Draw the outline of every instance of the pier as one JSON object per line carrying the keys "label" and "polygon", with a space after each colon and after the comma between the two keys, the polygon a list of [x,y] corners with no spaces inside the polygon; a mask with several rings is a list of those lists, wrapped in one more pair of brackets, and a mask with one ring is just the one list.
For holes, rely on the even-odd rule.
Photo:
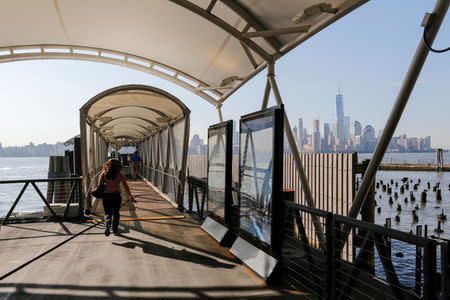
{"label": "pier", "polygon": [[[288,299],[293,296],[287,292],[267,287],[262,280],[253,274],[224,248],[220,246],[200,228],[201,221],[181,212],[156,192],[144,181],[129,182],[132,193],[137,196],[138,203],[124,206],[121,211],[121,218],[135,220],[121,221],[120,226],[122,236],[104,237],[104,226],[98,226],[75,238],[8,277],[0,281],[0,298],[11,299],[90,299],[159,298],[169,299],[226,298]],[[0,251],[0,277],[49,249],[83,230],[92,223],[53,222],[11,224],[1,227]]]}
{"label": "pier", "polygon": [[[0,226],[0,299],[123,299],[147,298],[170,299],[365,299],[376,300],[399,299],[450,299],[450,241],[437,236],[422,236],[421,228],[414,234],[393,229],[389,218],[384,226],[374,224],[376,173],[384,167],[381,163],[449,7],[450,0],[437,0],[432,13],[425,15],[417,49],[371,160],[358,165],[357,154],[300,154],[288,116],[289,104],[284,102],[276,78],[276,62],[292,50],[365,4],[368,0],[292,1],[216,1],[162,0],[129,2],[100,0],[93,4],[70,1],[28,1],[24,3],[6,2],[0,11],[0,19],[7,30],[0,37],[0,63],[39,59],[69,59],[108,63],[158,76],[191,92],[217,112],[217,124],[208,124],[208,148],[201,175],[189,174],[188,146],[192,109],[181,98],[160,87],[134,83],[110,87],[89,98],[79,110],[79,134],[67,142],[73,148],[57,161],[64,161],[65,168],[49,168],[49,178],[0,181],[2,185],[24,184]],[[122,188],[120,235],[105,236],[102,200],[91,195],[99,181],[103,164],[110,159],[122,160],[126,174],[130,167],[136,168],[139,180],[129,183],[137,203],[130,202]],[[222,109],[232,94],[262,71],[268,76],[254,111],[239,114],[239,155],[233,156],[232,134],[233,120],[225,120]],[[28,187],[33,187],[44,208],[31,218],[15,214],[15,207]],[[134,147],[143,159],[133,163],[118,152],[125,146]],[[392,179],[382,190],[399,201]],[[436,201],[443,201],[440,191],[436,185]],[[437,228],[447,217],[442,210]],[[421,202],[426,203],[426,190],[422,190]],[[47,193],[41,191],[39,184],[47,184]],[[285,138],[290,154],[284,154]],[[268,107],[272,94],[275,105]],[[240,112],[238,105],[229,109]]]}

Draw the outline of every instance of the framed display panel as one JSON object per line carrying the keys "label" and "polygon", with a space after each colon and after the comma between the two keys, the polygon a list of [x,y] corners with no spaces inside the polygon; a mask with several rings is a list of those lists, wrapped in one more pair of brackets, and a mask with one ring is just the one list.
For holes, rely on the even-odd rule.
{"label": "framed display panel", "polygon": [[240,235],[261,249],[271,252],[272,246],[278,242],[277,231],[280,214],[283,170],[283,133],[284,107],[280,105],[260,111],[241,117],[240,124],[239,147],[239,190],[240,212]]}
{"label": "framed display panel", "polygon": [[231,217],[232,185],[232,132],[233,120],[217,124],[209,127],[208,132],[208,162],[207,166],[208,186],[208,215],[215,220],[224,225],[230,225]]}

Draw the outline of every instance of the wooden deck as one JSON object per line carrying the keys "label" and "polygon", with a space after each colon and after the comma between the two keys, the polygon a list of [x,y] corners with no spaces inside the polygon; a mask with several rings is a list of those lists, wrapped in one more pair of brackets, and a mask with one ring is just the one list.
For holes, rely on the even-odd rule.
{"label": "wooden deck", "polygon": [[[0,281],[0,299],[107,299],[116,298],[195,299],[218,298],[241,299],[303,299],[302,295],[295,295],[266,287],[262,281],[229,254],[228,249],[221,247],[200,228],[200,222],[187,215],[181,219],[177,219],[182,213],[171,205],[143,181],[129,182],[133,194],[139,195],[137,204],[127,204],[121,211],[122,218],[164,217],[158,220],[141,220],[120,222],[121,236],[105,236],[103,223],[75,238],[8,277]],[[12,224],[1,227],[0,238],[0,277],[93,224],[43,222],[35,223]]]}

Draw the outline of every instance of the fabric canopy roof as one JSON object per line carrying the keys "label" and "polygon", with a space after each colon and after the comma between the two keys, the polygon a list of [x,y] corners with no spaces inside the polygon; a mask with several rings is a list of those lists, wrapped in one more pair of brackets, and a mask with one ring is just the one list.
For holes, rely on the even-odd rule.
{"label": "fabric canopy roof", "polygon": [[87,102],[80,110],[87,120],[90,126],[94,126],[101,135],[111,142],[122,139],[131,142],[135,142],[144,139],[160,128],[183,120],[190,112],[188,108],[177,98],[166,92],[153,87],[140,85],[126,85],[113,88],[103,92],[97,95]]}
{"label": "fabric canopy roof", "polygon": [[319,31],[363,4],[368,0],[180,0],[131,0],[127,1],[113,0],[5,0],[1,2],[0,19],[0,62],[34,59],[79,59],[111,63],[138,69],[172,81],[192,91],[217,107],[237,89],[265,67],[268,61],[274,61]]}

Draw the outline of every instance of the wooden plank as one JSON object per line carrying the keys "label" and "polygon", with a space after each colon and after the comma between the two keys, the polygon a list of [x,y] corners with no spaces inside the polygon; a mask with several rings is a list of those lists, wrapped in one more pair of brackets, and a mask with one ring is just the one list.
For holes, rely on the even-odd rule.
{"label": "wooden plank", "polygon": [[338,180],[338,165],[337,154],[335,153],[333,153],[333,207],[332,211],[333,213],[337,213],[338,211],[337,206],[338,208],[338,184],[337,186]]}

